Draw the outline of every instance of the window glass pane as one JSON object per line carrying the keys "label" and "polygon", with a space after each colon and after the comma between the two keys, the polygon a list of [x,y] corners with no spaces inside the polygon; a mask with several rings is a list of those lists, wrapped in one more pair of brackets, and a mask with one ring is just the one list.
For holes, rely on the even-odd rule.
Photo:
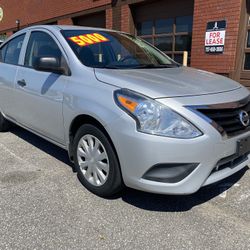
{"label": "window glass pane", "polygon": [[247,47],[250,48],[250,30],[248,30],[247,44]]}
{"label": "window glass pane", "polygon": [[165,54],[169,57],[172,58],[172,54]]}
{"label": "window glass pane", "polygon": [[172,33],[173,31],[173,29],[174,19],[163,19],[159,20],[156,20],[155,23],[155,33],[157,34],[168,33]]}
{"label": "window glass pane", "polygon": [[191,51],[191,41],[192,39],[190,35],[179,35],[175,37],[175,51]]}
{"label": "window glass pane", "polygon": [[8,38],[7,37],[6,33],[2,33],[1,35],[0,33],[0,46],[3,42],[4,41]]}
{"label": "window glass pane", "polygon": [[[105,68],[105,67],[117,69],[126,68],[133,68],[136,66],[142,66],[146,64],[154,65],[165,64],[172,64],[172,62],[164,55],[156,50],[151,46],[139,39],[131,35],[121,34],[117,32],[107,31],[98,31],[98,36],[103,38],[105,41],[95,43],[95,44],[85,42],[82,40],[85,44],[83,45],[80,38],[85,36],[85,35],[94,33],[97,31],[87,30],[82,29],[80,30],[66,30],[62,31],[62,33],[74,52],[84,65],[91,67]],[[95,56],[96,50],[99,54],[99,52],[96,48],[97,45],[103,45],[103,60],[96,60]],[[72,41],[73,36],[77,38],[77,40],[73,39]]]}
{"label": "window glass pane", "polygon": [[175,54],[174,56],[174,60],[179,63],[182,64],[183,64],[183,54]]}
{"label": "window glass pane", "polygon": [[244,70],[250,70],[250,53],[246,53],[245,56]]}
{"label": "window glass pane", "polygon": [[177,17],[176,20],[176,32],[192,32],[193,18],[193,16],[184,16],[182,17]]}
{"label": "window glass pane", "polygon": [[153,44],[153,38],[151,37],[147,38],[141,38],[144,40],[152,44]]}
{"label": "window glass pane", "polygon": [[18,64],[19,57],[22,45],[25,35],[21,35],[11,40],[8,44],[8,46],[5,55],[4,61],[5,63],[14,64]]}
{"label": "window glass pane", "polygon": [[25,56],[25,65],[30,67],[34,67],[35,63],[37,62],[39,58],[44,57],[54,57],[58,59],[61,64],[62,54],[59,48],[55,42],[47,33],[41,32],[32,32],[28,43],[27,52]]}
{"label": "window glass pane", "polygon": [[151,21],[145,21],[147,22],[138,23],[137,26],[137,35],[152,35],[153,31],[153,22]]}
{"label": "window glass pane", "polygon": [[0,53],[0,62],[4,62],[4,60],[7,48],[8,45],[5,45],[5,46],[1,48]]}
{"label": "window glass pane", "polygon": [[170,37],[159,37],[155,38],[155,46],[159,49],[163,51],[172,51],[172,47],[173,41],[172,36]]}

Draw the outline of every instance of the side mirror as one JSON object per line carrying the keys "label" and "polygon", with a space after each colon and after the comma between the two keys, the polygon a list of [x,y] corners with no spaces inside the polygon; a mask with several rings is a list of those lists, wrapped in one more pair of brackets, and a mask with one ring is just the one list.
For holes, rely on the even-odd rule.
{"label": "side mirror", "polygon": [[39,57],[34,65],[34,68],[39,71],[52,72],[52,73],[61,74],[66,74],[66,72],[67,70],[60,65],[59,58],[53,57]]}

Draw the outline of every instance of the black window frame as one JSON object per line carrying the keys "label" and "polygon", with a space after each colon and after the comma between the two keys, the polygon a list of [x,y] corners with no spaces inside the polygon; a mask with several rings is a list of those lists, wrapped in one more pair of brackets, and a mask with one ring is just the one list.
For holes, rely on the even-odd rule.
{"label": "black window frame", "polygon": [[[167,50],[162,50],[163,52],[173,59],[175,59],[175,56],[183,56],[183,52],[186,50],[176,50],[176,37],[181,36],[189,36],[191,37],[190,46],[190,50],[188,50],[189,55],[188,56],[189,63],[187,64],[190,64],[191,53],[192,49],[192,39],[193,19],[193,15],[182,15],[184,16],[180,16],[161,18],[157,18],[149,20],[145,20],[141,22],[136,23],[135,30],[135,34],[139,37],[146,40],[147,42],[150,38],[152,41],[152,45],[156,46],[155,43],[156,39],[158,38],[171,37],[172,41],[172,50],[166,51]],[[156,33],[156,22],[160,20],[169,20],[172,19],[173,21],[173,25],[172,32],[164,33]],[[177,32],[177,19],[184,17],[191,17],[192,19],[192,24],[191,33],[190,31],[182,32]],[[152,33],[149,35],[140,35],[140,33],[138,33],[138,26],[140,23],[147,22],[151,22],[149,21],[153,22],[152,29]]]}

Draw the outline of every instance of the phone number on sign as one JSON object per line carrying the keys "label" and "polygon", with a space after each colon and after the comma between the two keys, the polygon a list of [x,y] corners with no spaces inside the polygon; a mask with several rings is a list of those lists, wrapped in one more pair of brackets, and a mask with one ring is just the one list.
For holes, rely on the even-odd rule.
{"label": "phone number on sign", "polygon": [[217,47],[211,46],[213,47],[205,47],[205,51],[208,53],[222,53],[224,51],[224,47],[222,46],[215,46]]}

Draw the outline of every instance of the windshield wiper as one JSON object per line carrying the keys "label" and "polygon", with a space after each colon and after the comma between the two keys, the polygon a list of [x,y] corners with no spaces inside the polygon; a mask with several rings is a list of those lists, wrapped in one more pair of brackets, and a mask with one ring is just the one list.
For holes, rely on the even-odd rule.
{"label": "windshield wiper", "polygon": [[176,64],[161,64],[157,65],[153,64],[142,64],[132,67],[135,69],[151,68],[175,68],[180,66]]}
{"label": "windshield wiper", "polygon": [[139,69],[156,68],[175,68],[181,66],[178,64],[161,64],[157,65],[153,64],[147,64],[131,65],[121,65],[109,64],[111,65],[106,65],[100,68],[113,69]]}
{"label": "windshield wiper", "polygon": [[126,67],[117,66],[113,65],[106,65],[101,68],[112,69],[126,69]]}

